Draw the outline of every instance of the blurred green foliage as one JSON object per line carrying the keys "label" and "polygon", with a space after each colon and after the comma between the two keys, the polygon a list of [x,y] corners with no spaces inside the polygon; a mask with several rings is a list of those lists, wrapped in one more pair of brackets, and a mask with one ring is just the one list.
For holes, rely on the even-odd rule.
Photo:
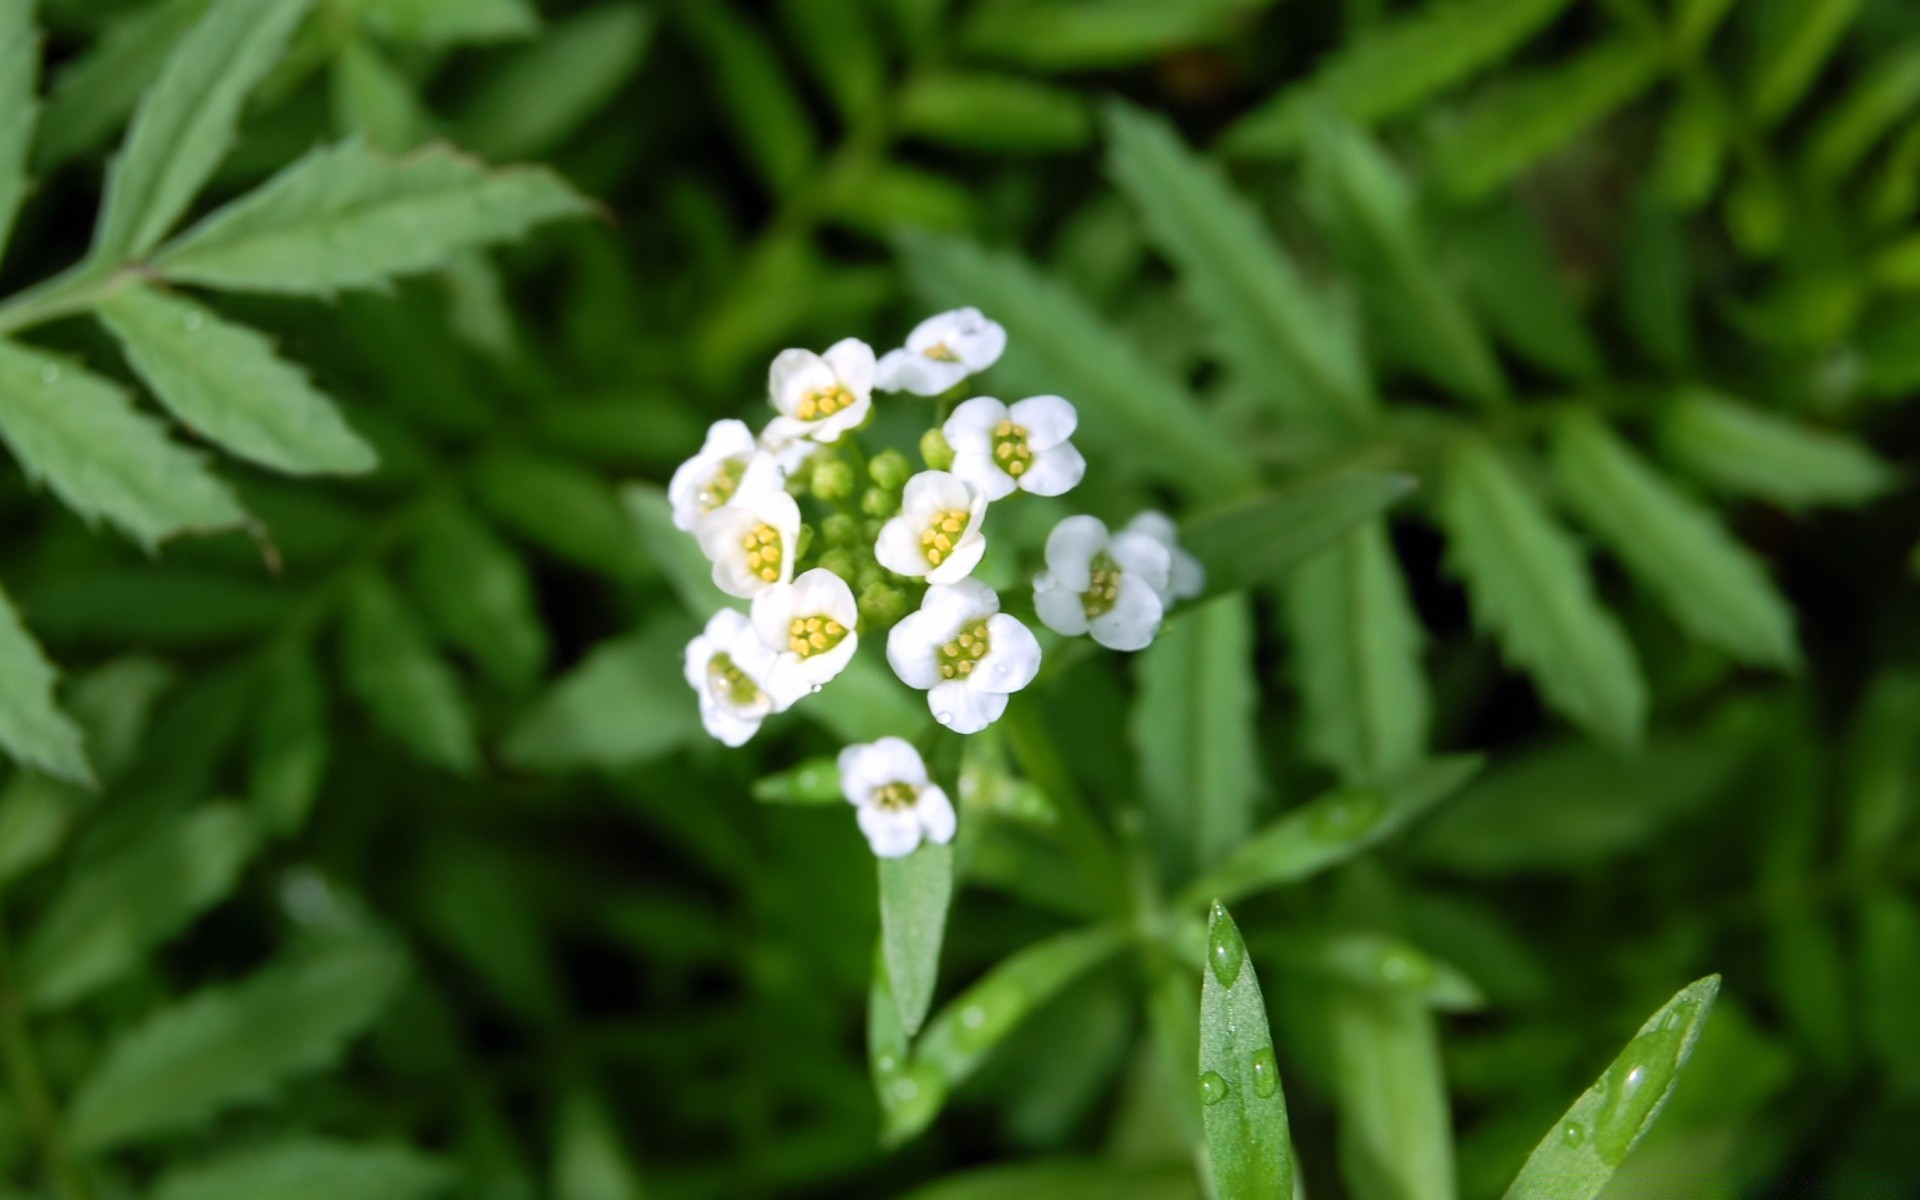
{"label": "blurred green foliage", "polygon": [[[1353,1196],[1906,1196],[1920,1186],[1920,668],[1911,396],[1920,385],[1920,8],[1889,0],[0,0],[0,751],[0,1195],[112,1198],[1128,1197]],[[660,490],[714,418],[758,415],[770,355],[855,334],[885,348],[927,312],[976,304],[1010,332],[989,390],[1070,396],[1093,469],[1075,506],[1174,512],[1213,582],[1136,661],[1060,652],[1000,726],[932,755],[962,811],[951,859],[878,878],[826,765],[842,743],[913,729],[877,656],[736,753],[703,734],[679,657],[717,598]],[[981,571],[1011,593],[1065,502],[1033,501]],[[927,416],[884,401],[873,436],[910,454]]]}

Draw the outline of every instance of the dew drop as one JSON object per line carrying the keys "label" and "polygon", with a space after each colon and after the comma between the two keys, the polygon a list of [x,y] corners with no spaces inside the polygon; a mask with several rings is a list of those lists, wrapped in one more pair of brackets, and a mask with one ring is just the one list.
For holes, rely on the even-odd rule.
{"label": "dew drop", "polygon": [[1626,1157],[1672,1080],[1681,1037],[1677,1029],[1660,1028],[1636,1036],[1605,1076],[1606,1095],[1595,1123],[1595,1144],[1602,1158],[1615,1166]]}
{"label": "dew drop", "polygon": [[1385,798],[1376,791],[1351,791],[1335,795],[1322,803],[1310,818],[1312,832],[1322,840],[1336,842],[1352,841],[1371,830],[1379,821],[1386,807]]}
{"label": "dew drop", "polygon": [[1585,1130],[1575,1122],[1567,1122],[1561,1129],[1561,1138],[1564,1144],[1569,1147],[1577,1147],[1585,1141]]}
{"label": "dew drop", "polygon": [[1431,963],[1422,955],[1407,948],[1395,947],[1387,950],[1381,955],[1378,967],[1381,978],[1386,982],[1397,986],[1418,988],[1429,984],[1433,981],[1434,972]]}
{"label": "dew drop", "polygon": [[897,1099],[903,1101],[911,1100],[917,1095],[919,1088],[918,1084],[912,1079],[903,1077],[895,1082],[893,1089]]}
{"label": "dew drop", "polygon": [[952,713],[936,712],[935,717],[938,723],[942,725],[950,725],[953,719]]}
{"label": "dew drop", "polygon": [[1262,1098],[1271,1098],[1279,1088],[1279,1079],[1276,1061],[1271,1047],[1266,1047],[1254,1052],[1251,1062],[1253,1086],[1257,1095]]}
{"label": "dew drop", "polygon": [[1222,987],[1231,988],[1237,980],[1245,959],[1245,946],[1237,927],[1223,906],[1216,902],[1213,906],[1210,917],[1208,960],[1214,975]]}
{"label": "dew drop", "polygon": [[199,330],[204,325],[204,318],[202,314],[196,311],[186,313],[182,319],[182,324],[185,329],[190,332]]}
{"label": "dew drop", "polygon": [[51,385],[57,383],[61,377],[61,371],[59,367],[50,364],[40,368],[39,379],[44,385]]}
{"label": "dew drop", "polygon": [[810,686],[810,694],[817,694],[822,691],[823,685],[816,683]]}
{"label": "dew drop", "polygon": [[892,1074],[898,1067],[898,1058],[891,1054],[883,1054],[876,1061],[876,1070],[883,1074]]}
{"label": "dew drop", "polygon": [[986,1017],[985,1011],[979,1005],[969,1005],[960,1013],[960,1020],[965,1026],[976,1029],[985,1023]]}
{"label": "dew drop", "polygon": [[1225,1100],[1231,1090],[1226,1079],[1216,1072],[1208,1071],[1199,1076],[1199,1086],[1203,1104],[1210,1106]]}

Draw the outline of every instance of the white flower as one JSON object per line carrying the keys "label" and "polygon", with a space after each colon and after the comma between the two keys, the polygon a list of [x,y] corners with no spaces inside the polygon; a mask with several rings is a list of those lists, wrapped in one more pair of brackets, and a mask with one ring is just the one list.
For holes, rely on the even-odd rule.
{"label": "white flower", "polygon": [[858,613],[855,597],[847,583],[829,569],[817,568],[805,572],[790,584],[771,585],[754,598],[751,621],[761,640],[775,655],[764,685],[778,709],[784,710],[801,697],[817,690],[838,675],[852,658],[858,642],[856,628]]}
{"label": "white flower", "polygon": [[685,677],[698,695],[702,723],[710,734],[729,747],[737,747],[752,737],[765,717],[777,709],[765,686],[775,657],[758,636],[746,615],[732,609],[723,609],[713,614],[703,632],[690,642],[685,652]]}
{"label": "white flower", "polygon": [[919,610],[903,618],[888,635],[887,658],[899,678],[910,686],[928,691],[929,706],[939,722],[964,735],[979,732],[999,718],[1006,708],[1009,694],[1027,686],[1037,673],[1042,655],[1033,632],[1018,620],[999,611],[999,599],[992,589],[976,580],[964,579],[954,584],[929,587]]}
{"label": "white flower", "polygon": [[791,580],[801,521],[796,501],[784,489],[784,476],[773,459],[763,456],[751,460],[729,501],[700,517],[693,532],[713,567],[714,584],[730,596],[750,599],[765,588]]}
{"label": "white flower", "polygon": [[991,397],[974,397],[957,406],[941,430],[955,454],[951,473],[985,491],[990,500],[1000,500],[1018,489],[1040,496],[1059,496],[1077,485],[1085,474],[1086,461],[1069,440],[1078,422],[1073,405],[1059,396],[1045,395],[1020,400],[1010,407]]}
{"label": "white flower", "polygon": [[702,448],[675,471],[668,488],[674,523],[679,530],[692,531],[701,517],[728,502],[738,491],[748,467],[760,449],[744,421],[723,419],[710,425]]}
{"label": "white flower", "polygon": [[1117,651],[1141,650],[1152,641],[1164,616],[1171,573],[1171,556],[1165,545],[1149,534],[1131,529],[1110,536],[1104,524],[1089,515],[1064,518],[1050,534],[1044,551],[1048,570],[1035,577],[1035,606],[1040,619],[1053,630],[1069,637],[1089,632],[1095,642]]}
{"label": "white flower", "polygon": [[782,446],[802,437],[820,443],[833,443],[845,432],[859,426],[869,415],[876,360],[870,347],[859,339],[849,338],[836,343],[821,355],[802,349],[786,349],[773,360],[768,378],[772,403],[781,414],[769,423],[765,436],[771,445]]}
{"label": "white flower", "polygon": [[879,360],[876,379],[878,388],[887,391],[905,391],[925,396],[938,396],[962,380],[991,366],[1002,354],[1006,341],[1005,328],[985,317],[978,309],[968,307],[935,315],[920,323],[907,337],[905,348],[893,350]]}
{"label": "white flower", "polygon": [[874,552],[880,565],[902,576],[925,577],[930,584],[947,584],[968,577],[985,553],[986,543],[982,528],[988,499],[984,491],[945,471],[924,471],[909,479],[903,491],[901,513],[885,523],[879,534]]}
{"label": "white flower", "polygon": [[1176,527],[1170,518],[1160,512],[1149,510],[1136,515],[1122,531],[1143,533],[1157,541],[1168,550],[1172,562],[1167,589],[1162,594],[1163,602],[1170,607],[1174,601],[1198,596],[1205,590],[1205,569],[1195,557],[1180,546]]}
{"label": "white flower", "polygon": [[948,844],[957,829],[954,809],[943,789],[931,783],[922,757],[908,742],[897,737],[884,737],[872,743],[848,746],[837,756],[843,794],[856,808],[857,821],[877,857],[898,858],[915,851],[923,838],[935,844]]}

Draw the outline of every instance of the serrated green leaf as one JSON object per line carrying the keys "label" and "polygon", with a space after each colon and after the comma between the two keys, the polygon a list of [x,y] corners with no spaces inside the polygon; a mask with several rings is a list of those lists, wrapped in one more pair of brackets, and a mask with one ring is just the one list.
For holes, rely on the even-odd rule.
{"label": "serrated green leaf", "polygon": [[1759,9],[1758,32],[1748,74],[1748,101],[1753,115],[1763,125],[1771,124],[1790,112],[1810,87],[1861,8],[1861,0],[1775,0]]}
{"label": "serrated green leaf", "polygon": [[54,693],[57,673],[25,627],[6,593],[0,590],[0,746],[18,762],[76,784],[91,785],[94,779],[82,746],[81,729],[58,707]]}
{"label": "serrated green leaf", "polygon": [[1458,122],[1446,130],[1435,147],[1440,178],[1457,197],[1472,198],[1487,194],[1603,118],[1628,103],[1656,82],[1664,65],[1664,48],[1629,36],[1601,40],[1561,66],[1510,75],[1469,107]]}
{"label": "serrated green leaf", "polygon": [[385,157],[357,140],[314,149],[259,188],[216,211],[158,252],[152,265],[164,278],[231,290],[326,295],[341,289],[376,287],[403,276],[448,265],[465,250],[517,237],[541,222],[587,212],[587,203],[557,176],[542,168],[517,167],[494,169],[443,146],[430,146],[399,159]]}
{"label": "serrated green leaf", "polygon": [[548,656],[547,632],[535,604],[532,581],[522,559],[462,505],[448,504],[436,507],[422,525],[414,563],[415,590],[436,630],[451,644],[468,654],[501,686],[513,690],[528,688],[539,678]]}
{"label": "serrated green leaf", "polygon": [[529,709],[508,735],[504,745],[505,758],[516,766],[537,770],[616,769],[644,761],[703,737],[695,694],[678,686],[685,647],[696,628],[678,618],[659,621],[637,634],[600,644]]}
{"label": "serrated green leaf", "polygon": [[188,1167],[175,1167],[162,1176],[152,1194],[154,1200],[338,1200],[351,1196],[396,1200],[424,1200],[444,1194],[452,1181],[451,1172],[437,1159],[405,1147],[358,1144],[308,1137],[296,1137],[223,1155]]}
{"label": "serrated green leaf", "polygon": [[1579,516],[1662,601],[1676,620],[1695,636],[1747,662],[1791,668],[1799,659],[1793,610],[1774,585],[1761,561],[1731,536],[1712,513],[1671,485],[1591,412],[1583,409],[1563,416],[1555,431],[1553,462],[1560,489]]}
{"label": "serrated green leaf", "polygon": [[551,25],[538,41],[490,72],[460,119],[460,144],[496,162],[532,158],[549,154],[606,105],[635,72],[647,51],[658,23],[654,11],[637,5],[616,3],[599,5]]}
{"label": "serrated green leaf", "polygon": [[1663,450],[1702,481],[1733,495],[1757,497],[1793,509],[1824,505],[1860,506],[1886,493],[1898,483],[1898,472],[1865,445],[1849,435],[1800,424],[1759,410],[1702,388],[1689,388],[1663,414],[1658,431]]}
{"label": "serrated green leaf", "polygon": [[1355,471],[1303,483],[1223,509],[1204,514],[1188,523],[1181,532],[1182,543],[1206,568],[1207,595],[1267,583],[1372,520],[1413,489],[1415,483],[1409,476]]}
{"label": "serrated green leaf", "polygon": [[426,139],[433,120],[420,103],[413,84],[377,48],[361,38],[348,41],[335,55],[329,87],[335,126],[342,135],[357,136],[386,153],[399,154],[413,149]]}
{"label": "serrated green leaf", "polygon": [[1490,444],[1466,440],[1450,455],[1437,511],[1450,539],[1449,562],[1467,586],[1477,625],[1497,636],[1510,660],[1533,676],[1547,701],[1599,739],[1615,746],[1633,746],[1640,739],[1647,705],[1645,685],[1625,634],[1594,593],[1594,584],[1581,550]]}
{"label": "serrated green leaf", "polygon": [[1506,1194],[1507,1200],[1589,1200],[1600,1195],[1608,1180],[1658,1116],[1693,1049],[1720,987],[1720,977],[1710,976],[1686,987],[1651,1017],[1598,1081],[1573,1104],[1534,1150]]}
{"label": "serrated green leaf", "polygon": [[908,856],[878,859],[878,885],[883,959],[903,1030],[909,1038],[918,1033],[929,1009],[937,981],[939,961],[953,889],[954,847],[926,842]]}
{"label": "serrated green leaf", "polygon": [[40,38],[33,22],[33,0],[0,0],[0,254],[5,251],[16,213],[26,193],[28,158],[39,108],[37,81],[39,72]]}
{"label": "serrated green leaf", "polygon": [[1383,521],[1376,519],[1305,561],[1284,577],[1282,595],[1296,682],[1303,699],[1303,742],[1310,753],[1350,783],[1365,783],[1395,775],[1424,754],[1430,715],[1430,697],[1421,659],[1424,638]]}
{"label": "serrated green leaf", "polygon": [[237,985],[204,989],[118,1035],[107,1047],[101,1061],[81,1083],[70,1106],[67,1131],[76,1149],[96,1151],[195,1127],[223,1109],[266,1099],[290,1078],[326,1067],[379,1014],[406,974],[406,960],[395,947],[372,935],[362,935],[259,971]]}
{"label": "serrated green leaf", "polygon": [[1139,690],[1129,721],[1151,843],[1162,852],[1162,862],[1175,878],[1211,865],[1246,837],[1263,784],[1256,726],[1258,687],[1253,672],[1253,625],[1249,598],[1230,594],[1177,615],[1138,659]]}
{"label": "serrated green leaf", "polygon": [[963,149],[1007,154],[1051,152],[1076,149],[1090,141],[1093,126],[1086,106],[1079,94],[1066,88],[1009,75],[947,69],[915,76],[901,94],[896,118],[903,133],[937,143]]}
{"label": "serrated green leaf", "polygon": [[377,455],[346,423],[331,399],[315,388],[303,370],[279,357],[271,341],[254,330],[228,322],[188,299],[136,284],[120,290],[98,308],[99,316],[120,342],[135,370],[167,407],[188,426],[238,456],[290,474],[363,473],[376,466]]}
{"label": "serrated green leaf", "polygon": [[1107,107],[1108,171],[1138,209],[1158,245],[1179,266],[1182,284],[1216,331],[1222,356],[1246,379],[1257,382],[1265,399],[1295,418],[1348,426],[1362,425],[1376,412],[1377,400],[1355,334],[1336,320],[1328,304],[1305,285],[1287,254],[1216,167],[1193,153],[1163,120],[1117,102]]}
{"label": "serrated green leaf", "polygon": [[376,575],[366,573],[355,580],[349,594],[342,640],[344,677],[378,724],[422,760],[461,775],[471,774],[480,763],[473,717],[456,674],[427,641],[415,618],[391,587]]}
{"label": "serrated green leaf", "polygon": [[252,822],[244,810],[231,804],[215,804],[177,815],[107,856],[88,861],[54,898],[22,947],[20,961],[23,991],[29,1004],[40,1009],[64,1008],[138,965],[146,953],[231,892],[241,869],[258,844]]}
{"label": "serrated green leaf", "polygon": [[207,471],[200,456],[167,438],[163,424],[136,411],[122,389],[71,361],[16,343],[0,340],[0,435],[33,479],[45,482],[67,505],[89,520],[106,519],[149,548],[178,533],[214,531],[240,525],[246,518],[227,486]]}
{"label": "serrated green leaf", "polygon": [[359,21],[368,29],[388,39],[434,44],[493,41],[527,36],[537,30],[540,18],[529,0],[351,0]]}
{"label": "serrated green leaf", "polygon": [[[1054,393],[1071,396],[1083,415],[1079,437],[1112,452],[1118,462],[1133,462],[1145,473],[1194,494],[1223,498],[1244,491],[1252,482],[1252,470],[1224,433],[1181,383],[1149,365],[1133,345],[1069,292],[1025,262],[1009,255],[988,253],[968,242],[916,234],[901,237],[900,247],[910,279],[925,300],[940,308],[976,305],[1008,329],[1009,346],[994,372],[1026,394]],[[1155,446],[1155,454],[1142,457],[1137,447]]]}
{"label": "serrated green leaf", "polygon": [[1209,917],[1207,967],[1203,974],[1200,1020],[1199,1085],[1206,1142],[1214,1187],[1219,1200],[1291,1200],[1294,1177],[1287,1111],[1260,986],[1240,931],[1225,907],[1216,901]]}
{"label": "serrated green leaf", "polygon": [[1247,115],[1228,131],[1223,143],[1230,153],[1252,156],[1279,155],[1296,149],[1306,134],[1309,116],[1316,105],[1330,103],[1349,119],[1370,124],[1410,110],[1429,97],[1505,58],[1515,47],[1551,22],[1572,0],[1443,0],[1397,14],[1327,55],[1305,84],[1287,88]]}
{"label": "serrated green leaf", "polygon": [[1466,295],[1492,331],[1535,364],[1573,381],[1592,380],[1605,373],[1599,346],[1570,294],[1538,219],[1516,202],[1499,202],[1467,214],[1448,232],[1459,251],[1451,263]]}
{"label": "serrated green leaf", "polygon": [[675,13],[705,61],[707,79],[715,92],[735,137],[767,184],[777,193],[789,193],[799,185],[818,155],[818,139],[813,124],[769,40],[751,21],[727,5],[698,4],[680,6]]}
{"label": "serrated green leaf", "polygon": [[263,826],[274,834],[287,837],[302,828],[319,790],[331,750],[325,689],[310,647],[290,642],[277,650],[262,664],[249,753],[247,796]]}
{"label": "serrated green leaf", "polygon": [[92,254],[95,262],[107,268],[151,251],[176,223],[225,157],[237,131],[242,104],[251,90],[273,66],[312,0],[216,0],[176,46],[137,108],[126,142],[110,171]]}
{"label": "serrated green leaf", "polygon": [[42,173],[102,146],[133,111],[142,94],[155,79],[175,43],[207,9],[210,0],[164,0],[149,7],[128,11],[109,25],[92,45],[56,73],[33,149],[33,169]]}
{"label": "serrated green leaf", "polygon": [[1294,883],[1354,856],[1388,838],[1465,785],[1481,768],[1483,760],[1474,754],[1435,759],[1412,767],[1369,788],[1341,788],[1320,796],[1264,827],[1241,844],[1230,857],[1188,886],[1175,904],[1190,909],[1214,897],[1229,903],[1262,890]]}
{"label": "serrated green leaf", "polygon": [[962,44],[975,55],[1056,71],[1127,65],[1183,47],[1225,41],[1237,26],[1236,16],[1264,6],[1270,0],[1188,0],[1179,4],[1160,0],[994,0],[973,7],[959,33]]}

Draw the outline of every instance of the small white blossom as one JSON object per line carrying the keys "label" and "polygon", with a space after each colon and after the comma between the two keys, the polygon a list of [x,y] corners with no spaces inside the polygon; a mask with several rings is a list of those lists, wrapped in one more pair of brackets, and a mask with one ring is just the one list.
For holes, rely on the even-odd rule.
{"label": "small white blossom", "polygon": [[1000,500],[1017,489],[1041,496],[1058,496],[1078,485],[1086,471],[1085,459],[1069,440],[1078,422],[1073,405],[1059,396],[1045,395],[1020,400],[1010,407],[991,397],[974,397],[957,406],[943,427],[942,434],[955,453],[951,472],[984,491],[990,500]]}
{"label": "small white blossom", "polygon": [[713,567],[714,584],[733,597],[750,598],[769,587],[791,581],[801,522],[798,504],[784,489],[784,475],[773,460],[764,456],[751,459],[729,501],[700,517],[693,532]]}
{"label": "small white blossom", "polygon": [[1053,630],[1069,637],[1089,632],[1096,643],[1117,650],[1134,652],[1151,643],[1163,618],[1171,573],[1171,557],[1168,548],[1150,534],[1131,530],[1110,535],[1104,524],[1091,516],[1074,516],[1061,521],[1049,536],[1044,553],[1048,569],[1035,578],[1035,606],[1040,619]]}
{"label": "small white blossom", "polygon": [[685,652],[685,678],[698,695],[701,719],[708,733],[729,747],[739,747],[754,735],[764,718],[777,708],[764,686],[773,665],[774,653],[763,644],[746,615],[732,609],[723,609],[712,615],[703,632],[690,642]]}
{"label": "small white blossom", "polygon": [[746,424],[738,420],[722,420],[711,424],[701,449],[676,470],[669,484],[668,491],[675,527],[691,532],[702,517],[726,503],[736,494],[759,447]]}
{"label": "small white blossom", "polygon": [[1195,557],[1180,546],[1176,527],[1170,518],[1160,512],[1149,510],[1136,515],[1122,531],[1143,533],[1157,541],[1168,550],[1172,562],[1167,589],[1162,594],[1163,601],[1169,608],[1174,601],[1198,597],[1205,589],[1205,569]]}
{"label": "small white blossom", "polygon": [[929,587],[919,610],[903,618],[889,634],[886,657],[899,678],[910,686],[928,691],[929,707],[939,722],[962,734],[976,733],[996,721],[1006,709],[1009,694],[1027,686],[1037,674],[1042,654],[1032,631],[1014,617],[999,612],[999,599],[992,589],[976,580],[965,579],[953,584]]}
{"label": "small white blossom", "polygon": [[872,743],[848,746],[837,756],[843,794],[856,808],[856,818],[876,857],[897,858],[912,853],[923,839],[938,845],[950,842],[957,828],[953,806],[943,789],[931,783],[922,757],[908,742],[897,737],[884,737]]}
{"label": "small white blossom", "polygon": [[938,396],[971,375],[984,370],[999,359],[1007,342],[1004,328],[974,308],[968,307],[935,315],[920,323],[908,336],[905,347],[888,352],[878,363],[876,384],[883,391],[905,391],[924,396]]}
{"label": "small white blossom", "polygon": [[821,355],[802,349],[786,349],[775,358],[768,373],[771,401],[781,415],[771,420],[764,435],[771,447],[784,447],[803,437],[817,443],[833,443],[844,433],[864,423],[870,411],[876,360],[870,347],[856,338],[840,340]]}
{"label": "small white blossom", "polygon": [[815,568],[801,574],[793,583],[770,586],[754,598],[751,621],[761,640],[775,655],[764,686],[781,711],[836,677],[849,663],[857,646],[857,604],[848,583],[828,569]]}
{"label": "small white blossom", "polygon": [[904,487],[901,513],[886,522],[879,534],[874,552],[880,565],[900,575],[925,578],[930,584],[949,584],[969,576],[987,549],[982,526],[988,498],[984,491],[945,471],[927,471],[914,475]]}

